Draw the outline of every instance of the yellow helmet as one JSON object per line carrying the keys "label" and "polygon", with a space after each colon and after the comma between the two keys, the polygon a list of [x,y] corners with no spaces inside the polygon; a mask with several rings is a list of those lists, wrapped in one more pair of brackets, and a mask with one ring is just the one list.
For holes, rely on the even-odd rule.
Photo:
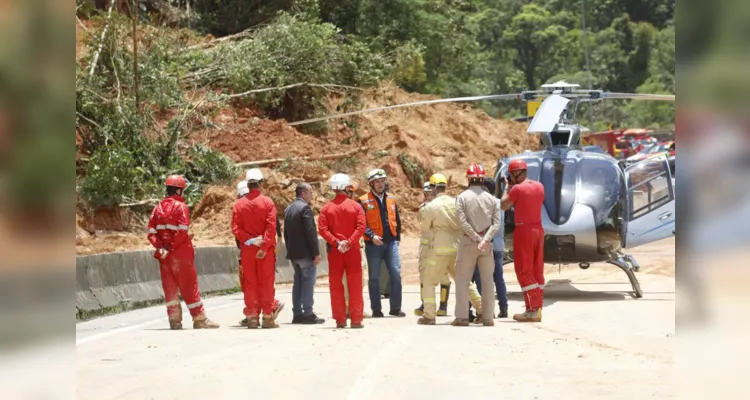
{"label": "yellow helmet", "polygon": [[447,185],[447,179],[443,174],[437,173],[431,176],[429,181],[430,185],[434,186],[443,185],[443,186]]}

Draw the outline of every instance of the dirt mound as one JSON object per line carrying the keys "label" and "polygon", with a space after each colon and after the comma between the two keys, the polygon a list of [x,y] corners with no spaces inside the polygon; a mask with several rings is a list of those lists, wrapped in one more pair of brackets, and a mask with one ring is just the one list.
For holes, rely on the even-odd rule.
{"label": "dirt mound", "polygon": [[[317,216],[323,204],[334,196],[325,183],[336,172],[347,173],[360,184],[359,196],[367,191],[366,173],[373,168],[382,168],[388,172],[392,192],[397,198],[400,207],[404,235],[418,235],[416,212],[422,198],[420,179],[427,179],[431,173],[440,172],[449,177],[449,194],[456,195],[465,187],[464,171],[470,163],[481,163],[492,173],[498,158],[535,148],[537,138],[526,134],[526,124],[494,119],[467,104],[444,103],[433,105],[375,112],[361,115],[354,130],[343,124],[343,120],[331,120],[329,133],[319,136],[305,135],[281,121],[259,119],[255,110],[245,107],[221,109],[208,125],[186,135],[184,144],[207,143],[209,147],[223,152],[236,162],[258,161],[271,159],[309,157],[308,160],[291,160],[269,164],[261,168],[265,177],[264,193],[274,201],[279,217],[283,220],[283,211],[295,198],[294,190],[299,181],[310,183],[314,189],[313,208]],[[191,231],[196,246],[235,244],[231,229],[231,214],[236,195],[236,185],[229,187],[209,187],[200,203],[192,211]],[[133,248],[149,248],[143,228],[131,223],[129,227],[136,233],[130,237],[120,234],[96,234],[92,237],[77,236],[77,254]],[[407,93],[392,84],[386,83],[365,93],[363,108],[429,99],[434,97]],[[332,115],[342,100],[331,98],[328,102]],[[320,157],[344,153],[348,155],[335,159],[322,159]],[[244,177],[238,176],[236,182]]]}

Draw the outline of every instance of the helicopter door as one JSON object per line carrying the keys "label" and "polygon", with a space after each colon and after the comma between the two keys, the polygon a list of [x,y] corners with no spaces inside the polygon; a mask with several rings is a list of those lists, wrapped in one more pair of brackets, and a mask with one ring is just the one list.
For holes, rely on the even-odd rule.
{"label": "helicopter door", "polygon": [[631,248],[666,238],[674,235],[675,219],[675,200],[674,189],[668,161],[665,155],[660,155],[634,164],[625,169],[625,176],[627,187],[628,204],[626,217],[627,221],[625,240],[625,248]]}

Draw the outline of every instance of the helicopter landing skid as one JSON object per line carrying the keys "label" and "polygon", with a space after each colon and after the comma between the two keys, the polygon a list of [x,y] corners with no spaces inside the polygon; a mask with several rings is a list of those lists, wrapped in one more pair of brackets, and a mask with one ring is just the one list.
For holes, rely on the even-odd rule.
{"label": "helicopter landing skid", "polygon": [[634,294],[636,298],[643,298],[643,293],[639,283],[635,275],[635,267],[629,264],[628,264],[625,257],[614,259],[607,261],[609,263],[614,265],[618,267],[624,271],[628,277],[630,282],[633,289]]}

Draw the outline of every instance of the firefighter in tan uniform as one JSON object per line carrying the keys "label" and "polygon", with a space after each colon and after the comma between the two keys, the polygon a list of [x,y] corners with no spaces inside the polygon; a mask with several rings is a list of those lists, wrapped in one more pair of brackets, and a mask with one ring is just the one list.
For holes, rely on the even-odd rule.
{"label": "firefighter in tan uniform", "polygon": [[[454,270],[456,263],[458,237],[461,233],[455,199],[445,193],[447,186],[447,179],[441,174],[434,174],[430,180],[436,197],[423,208],[421,225],[423,229],[430,232],[428,248],[420,265],[420,274],[421,294],[424,304],[424,316],[418,320],[418,324],[427,325],[434,325],[436,316],[441,314],[436,312],[435,287],[441,283],[441,309],[447,309],[448,288],[443,285],[446,275],[455,277]],[[475,288],[469,287],[470,296],[472,305],[481,313],[482,307],[481,300]],[[468,304],[466,306],[468,314]]]}
{"label": "firefighter in tan uniform", "polygon": [[495,197],[483,189],[483,181],[486,175],[484,168],[477,164],[473,164],[467,169],[468,189],[461,193],[456,200],[457,213],[462,234],[459,241],[456,263],[456,301],[454,326],[469,326],[469,319],[468,288],[475,269],[479,267],[482,289],[482,322],[484,326],[493,326],[494,308],[494,256],[492,250],[492,241],[495,235],[500,228],[500,208]]}

